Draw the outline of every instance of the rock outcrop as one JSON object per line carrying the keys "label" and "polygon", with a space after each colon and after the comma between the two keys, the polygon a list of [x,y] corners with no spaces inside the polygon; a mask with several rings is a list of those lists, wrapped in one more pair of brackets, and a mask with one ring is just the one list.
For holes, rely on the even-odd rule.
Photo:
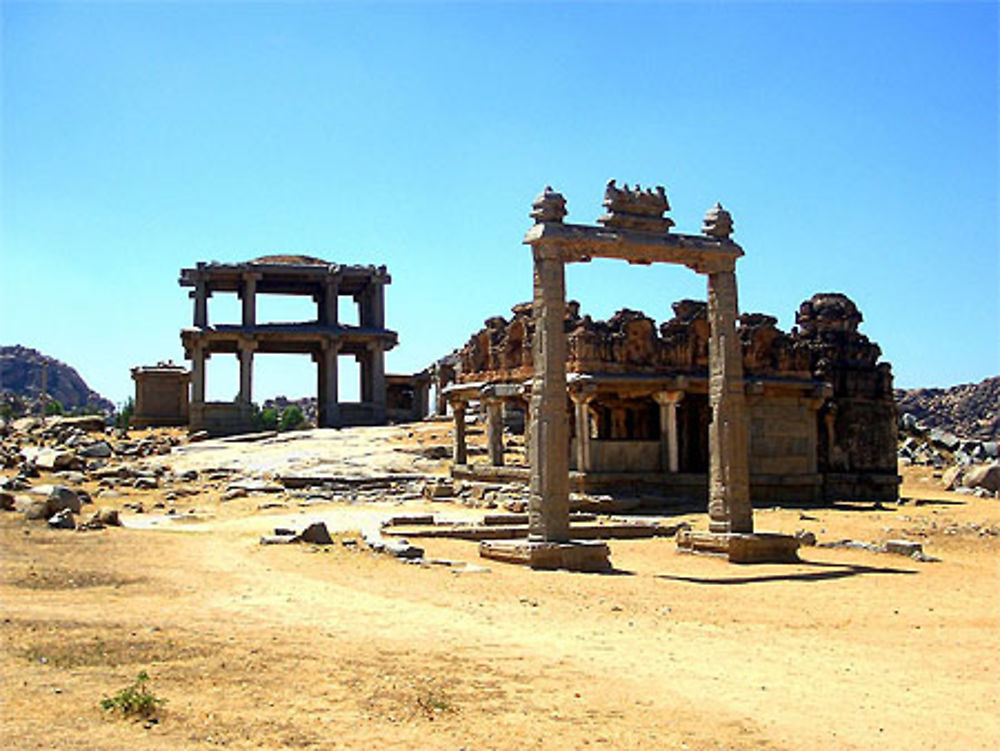
{"label": "rock outcrop", "polygon": [[75,369],[68,365],[30,348],[17,345],[0,347],[0,398],[13,406],[28,409],[37,402],[42,392],[43,377],[45,382],[45,391],[49,399],[57,400],[67,410],[82,408],[95,409],[110,414],[114,409],[114,404],[97,392],[91,389]]}
{"label": "rock outcrop", "polygon": [[932,388],[905,390],[897,390],[895,394],[901,416],[911,415],[926,428],[936,428],[963,437],[991,441],[1000,440],[1000,375],[975,384],[963,384],[946,389]]}

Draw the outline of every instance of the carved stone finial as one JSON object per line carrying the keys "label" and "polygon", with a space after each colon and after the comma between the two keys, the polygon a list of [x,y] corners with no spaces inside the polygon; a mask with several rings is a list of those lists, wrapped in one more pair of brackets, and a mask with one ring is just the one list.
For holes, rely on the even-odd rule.
{"label": "carved stone finial", "polygon": [[529,215],[533,218],[536,224],[548,222],[561,223],[567,214],[566,205],[566,200],[563,195],[556,191],[550,186],[546,186],[544,190],[532,203],[532,210]]}
{"label": "carved stone finial", "polygon": [[646,232],[666,233],[675,223],[663,214],[670,209],[664,187],[660,186],[643,191],[638,183],[633,190],[626,184],[621,188],[616,187],[616,182],[613,178],[607,183],[603,205],[608,211],[597,220],[606,227]]}
{"label": "carved stone finial", "polygon": [[722,207],[721,203],[717,202],[706,214],[703,221],[702,233],[705,235],[722,239],[728,239],[733,231],[733,223],[731,214]]}

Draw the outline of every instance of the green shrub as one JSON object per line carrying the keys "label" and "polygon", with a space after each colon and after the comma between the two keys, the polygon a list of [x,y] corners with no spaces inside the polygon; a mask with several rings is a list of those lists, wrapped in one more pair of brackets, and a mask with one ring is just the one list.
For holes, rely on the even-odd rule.
{"label": "green shrub", "polygon": [[116,427],[125,430],[129,428],[134,412],[134,399],[130,396],[126,401],[120,404],[114,417],[114,423]]}
{"label": "green shrub", "polygon": [[148,688],[149,676],[145,671],[141,671],[134,682],[130,685],[122,689],[113,696],[102,699],[100,705],[103,710],[110,712],[120,712],[123,717],[134,717],[148,718],[153,717],[159,707],[165,704],[165,700],[154,695]]}
{"label": "green shrub", "polygon": [[272,408],[266,408],[262,410],[255,402],[252,406],[252,423],[255,430],[262,431],[272,431],[277,429],[278,423],[278,413],[276,409]]}
{"label": "green shrub", "polygon": [[294,429],[305,422],[304,416],[301,410],[298,406],[293,405],[282,411],[279,430],[286,431]]}
{"label": "green shrub", "polygon": [[64,414],[64,409],[62,404],[59,400],[53,399],[46,402],[45,409],[45,416],[60,416]]}

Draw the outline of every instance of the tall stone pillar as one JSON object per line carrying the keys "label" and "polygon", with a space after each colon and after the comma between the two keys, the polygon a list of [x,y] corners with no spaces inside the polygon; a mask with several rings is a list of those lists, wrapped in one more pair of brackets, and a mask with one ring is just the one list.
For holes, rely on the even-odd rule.
{"label": "tall stone pillar", "polygon": [[502,409],[502,404],[500,400],[494,397],[484,399],[487,412],[487,422],[486,427],[488,455],[491,466],[504,466],[504,457]]}
{"label": "tall stone pillar", "polygon": [[736,332],[736,320],[738,312],[737,287],[734,269],[708,273],[708,317],[711,330],[709,346],[709,397],[712,415],[709,431],[710,473],[709,482],[709,503],[710,531],[715,532],[752,533],[753,529],[752,507],[749,491],[748,446],[748,431],[743,374],[742,351]]}
{"label": "tall stone pillar", "polygon": [[194,310],[193,319],[194,327],[200,328],[204,328],[208,326],[208,299],[211,295],[204,281],[198,281],[190,295],[194,300]]}
{"label": "tall stone pillar", "polygon": [[248,404],[252,402],[252,381],[253,359],[254,352],[256,348],[256,344],[251,341],[240,341],[237,356],[239,361],[240,371],[240,388],[238,397],[238,401]]}
{"label": "tall stone pillar", "polygon": [[242,302],[242,325],[246,327],[251,327],[256,325],[256,289],[257,281],[260,277],[258,273],[247,272],[242,275],[241,286],[239,292],[239,296]]}
{"label": "tall stone pillar", "polygon": [[464,400],[456,399],[450,401],[454,423],[453,444],[453,463],[456,465],[465,465],[467,461],[465,414],[466,404]]}
{"label": "tall stone pillar", "polygon": [[664,391],[654,394],[654,398],[659,406],[659,414],[662,466],[664,472],[675,473],[679,472],[679,447],[677,419],[677,406],[684,395],[684,391]]}
{"label": "tall stone pillar", "polygon": [[372,324],[375,328],[381,329],[385,327],[385,309],[384,284],[380,281],[376,281],[372,283],[372,298],[371,302]]}
{"label": "tall stone pillar", "polygon": [[333,277],[327,279],[323,288],[323,292],[319,301],[319,311],[318,317],[321,324],[325,326],[329,326],[333,327],[338,325],[338,310],[339,278]]}
{"label": "tall stone pillar", "polygon": [[375,324],[373,282],[369,282],[354,296],[358,306],[358,318],[359,326],[363,328],[376,328]]}
{"label": "tall stone pillar", "polygon": [[533,313],[535,326],[533,341],[533,374],[530,407],[530,436],[528,449],[530,466],[529,541],[566,542],[569,538],[569,510],[568,489],[569,455],[568,447],[569,431],[566,400],[565,273],[564,264],[557,247],[541,243],[532,246],[534,265]]}
{"label": "tall stone pillar", "polygon": [[206,360],[208,356],[203,346],[199,344],[194,347],[192,353],[191,402],[200,404],[205,402],[206,384],[206,374],[205,370]]}
{"label": "tall stone pillar", "polygon": [[384,354],[382,342],[376,341],[368,344],[368,357],[369,363],[368,372],[369,386],[368,390],[370,399],[374,406],[375,420],[379,423],[384,423],[386,419],[387,399],[387,391],[384,362]]}
{"label": "tall stone pillar", "polygon": [[318,412],[317,417],[320,427],[328,428],[340,426],[340,417],[338,367],[339,342],[324,341],[321,349],[314,357],[317,362],[317,374],[318,378],[317,399]]}
{"label": "tall stone pillar", "polygon": [[575,447],[576,451],[575,461],[577,471],[585,472],[590,470],[590,414],[589,404],[594,398],[594,394],[583,392],[572,392],[571,397],[574,403],[575,411],[576,439]]}

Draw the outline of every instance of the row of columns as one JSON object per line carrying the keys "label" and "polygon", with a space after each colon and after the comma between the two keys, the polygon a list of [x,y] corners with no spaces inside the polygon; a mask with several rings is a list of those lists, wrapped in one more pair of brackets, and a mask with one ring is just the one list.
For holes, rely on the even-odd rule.
{"label": "row of columns", "polygon": [[[359,307],[359,325],[363,328],[383,329],[385,324],[384,282],[377,280],[372,280],[353,296]],[[331,277],[325,281],[322,292],[313,297],[318,306],[318,320],[322,325],[334,327],[338,326],[338,303],[340,292],[340,280],[336,277]],[[237,294],[241,302],[241,325],[251,327],[256,325],[256,305],[257,283],[262,277],[261,272],[244,272]],[[194,301],[194,311],[193,320],[195,328],[204,328],[208,326],[208,300],[213,294],[205,281],[198,281],[190,295]]]}
{"label": "row of columns", "polygon": [[[490,465],[497,467],[504,466],[503,414],[504,398],[483,396],[480,399],[486,414],[486,430],[487,456]],[[453,397],[449,401],[454,423],[453,436],[453,464],[464,465],[468,463],[467,437],[466,425],[467,401],[459,397]],[[526,419],[529,412],[525,411]],[[526,424],[526,435],[528,430]]]}
{"label": "row of columns", "polygon": [[[324,341],[319,352],[312,356],[317,365],[317,392],[320,423],[322,427],[333,427],[340,424],[338,371],[337,360],[340,350],[340,343],[336,341]],[[386,387],[383,344],[377,341],[369,343],[365,351],[355,355],[361,367],[361,402],[373,404],[376,420],[384,420],[386,407]],[[236,353],[239,363],[239,392],[236,401],[249,404],[252,400],[253,360],[257,345],[253,340],[239,340]],[[192,349],[191,402],[196,403],[205,403],[206,385],[206,361],[212,356],[203,343],[197,343]]]}
{"label": "row of columns", "polygon": [[[684,395],[684,391],[661,391],[652,395],[659,407],[660,436],[662,456],[662,466],[665,472],[676,474],[679,470],[679,433],[677,419],[677,407]],[[570,396],[574,404],[574,423],[576,427],[575,461],[578,471],[586,471],[590,469],[591,416],[590,405],[597,397],[594,391],[572,391]],[[503,400],[495,397],[481,397],[486,415],[486,437],[488,461],[493,466],[504,466],[503,419]],[[468,460],[465,424],[467,405],[464,399],[452,399],[451,406],[454,424],[453,462],[463,466]],[[527,425],[526,434],[531,432]]]}

